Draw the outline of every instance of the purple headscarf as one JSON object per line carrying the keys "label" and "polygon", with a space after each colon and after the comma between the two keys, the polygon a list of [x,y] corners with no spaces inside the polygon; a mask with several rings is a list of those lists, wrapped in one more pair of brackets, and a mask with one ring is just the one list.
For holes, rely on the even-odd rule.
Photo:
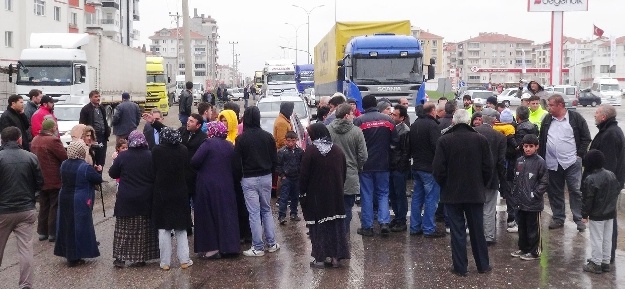
{"label": "purple headscarf", "polygon": [[148,144],[146,139],[143,133],[139,131],[135,130],[130,133],[128,137],[128,146],[129,148],[133,148],[148,147]]}
{"label": "purple headscarf", "polygon": [[228,131],[227,127],[221,122],[219,121],[212,121],[214,122],[209,122],[207,125],[207,134],[208,138],[211,138],[215,137],[219,138],[226,139]]}

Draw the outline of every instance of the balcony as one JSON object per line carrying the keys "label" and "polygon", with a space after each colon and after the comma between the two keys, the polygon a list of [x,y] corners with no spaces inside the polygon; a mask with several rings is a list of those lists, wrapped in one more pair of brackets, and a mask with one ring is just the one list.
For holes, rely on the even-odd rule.
{"label": "balcony", "polygon": [[119,26],[119,21],[115,19],[104,19],[100,20],[101,24],[104,25],[112,25]]}
{"label": "balcony", "polygon": [[139,40],[140,38],[140,31],[136,29],[133,29],[131,32],[131,38],[134,40]]}
{"label": "balcony", "polygon": [[102,0],[86,0],[85,4],[86,3],[88,5],[102,5]]}
{"label": "balcony", "polygon": [[120,7],[119,0],[102,0],[102,7],[114,8],[118,10],[120,9]]}

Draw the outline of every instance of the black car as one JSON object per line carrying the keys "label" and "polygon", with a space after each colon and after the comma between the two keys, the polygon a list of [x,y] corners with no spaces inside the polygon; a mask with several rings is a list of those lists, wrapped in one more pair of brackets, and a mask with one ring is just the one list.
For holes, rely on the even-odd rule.
{"label": "black car", "polygon": [[585,107],[589,105],[593,107],[594,107],[601,104],[601,98],[598,96],[589,91],[581,91],[578,100],[578,105],[583,105],[581,106]]}

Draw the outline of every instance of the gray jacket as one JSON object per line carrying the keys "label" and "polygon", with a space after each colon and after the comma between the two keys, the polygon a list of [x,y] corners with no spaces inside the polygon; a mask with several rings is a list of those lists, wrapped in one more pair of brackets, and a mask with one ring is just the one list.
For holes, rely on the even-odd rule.
{"label": "gray jacket", "polygon": [[367,148],[362,130],[354,125],[352,121],[345,119],[336,119],[327,126],[332,138],[332,142],[341,148],[346,158],[347,171],[344,186],[344,195],[355,195],[360,193],[359,174],[368,158]]}
{"label": "gray jacket", "polygon": [[136,103],[129,101],[124,101],[116,107],[112,122],[113,126],[113,133],[117,136],[127,135],[138,127],[141,117],[141,111],[139,107]]}
{"label": "gray jacket", "polygon": [[179,114],[183,115],[190,116],[192,112],[193,97],[192,93],[188,90],[184,89],[181,93],[179,97]]}
{"label": "gray jacket", "polygon": [[24,106],[24,113],[27,117],[29,121],[30,121],[33,115],[37,110],[39,106],[32,101],[27,101],[25,105]]}
{"label": "gray jacket", "polygon": [[43,185],[43,178],[37,157],[34,154],[20,148],[16,142],[9,142],[3,145],[3,149],[0,152],[0,214],[15,213],[22,212],[35,209],[35,192],[40,190]]}

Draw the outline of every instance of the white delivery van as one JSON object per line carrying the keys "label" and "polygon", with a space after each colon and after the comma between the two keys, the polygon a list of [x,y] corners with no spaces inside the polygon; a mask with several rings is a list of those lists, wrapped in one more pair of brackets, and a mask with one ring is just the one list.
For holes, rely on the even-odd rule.
{"label": "white delivery van", "polygon": [[622,98],[618,80],[613,78],[595,78],[592,85],[591,89],[592,93],[601,97],[601,103],[606,104],[616,105],[620,106],[622,102]]}

